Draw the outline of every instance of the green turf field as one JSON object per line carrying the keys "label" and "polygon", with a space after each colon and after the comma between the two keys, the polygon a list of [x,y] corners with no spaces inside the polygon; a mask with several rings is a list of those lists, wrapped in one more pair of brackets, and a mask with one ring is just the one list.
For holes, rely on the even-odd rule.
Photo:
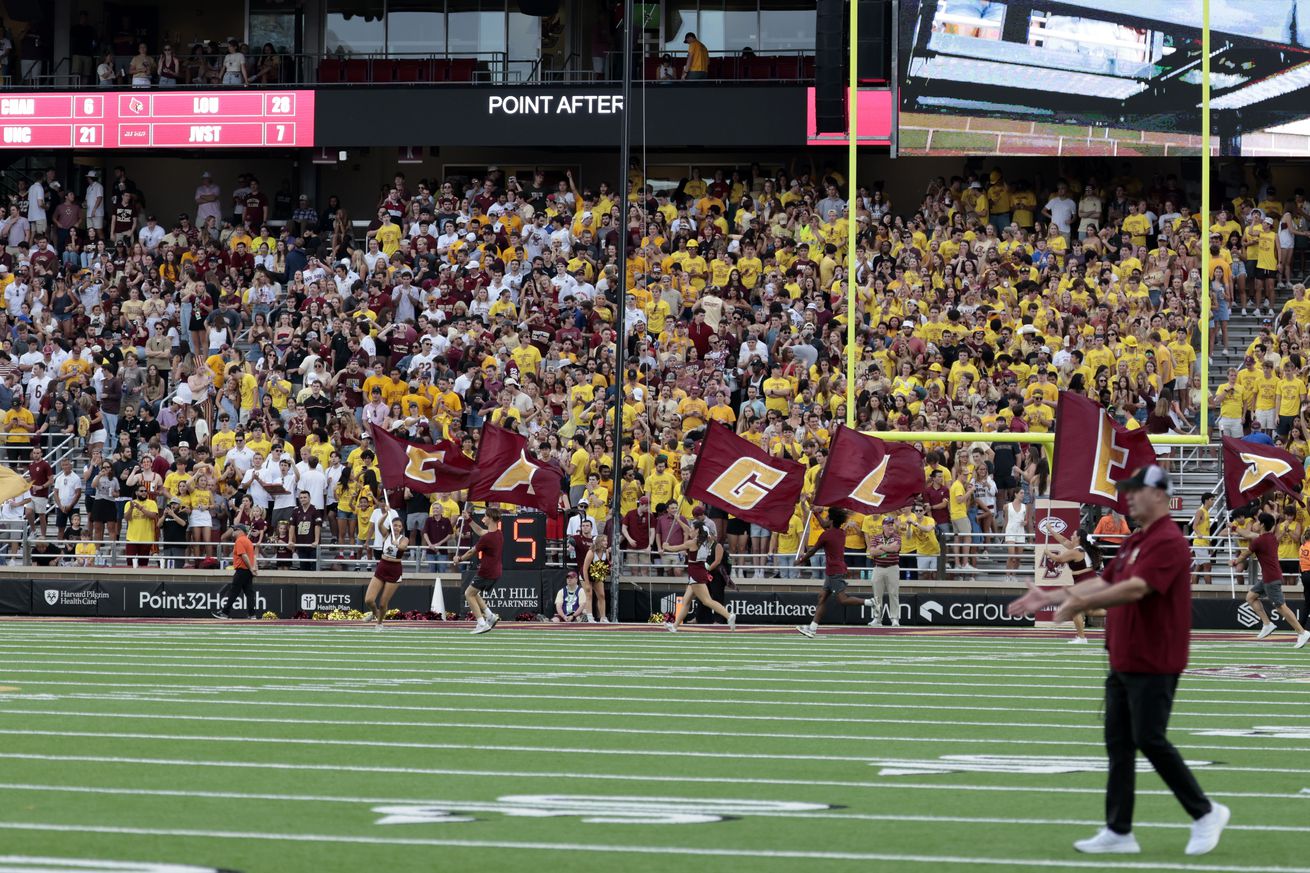
{"label": "green turf field", "polygon": [[[264,873],[355,871],[814,871],[983,869],[1309,871],[1310,650],[1294,651],[1286,634],[1263,643],[1198,636],[1192,664],[1216,674],[1184,678],[1171,733],[1209,792],[1233,807],[1233,822],[1215,854],[1188,860],[1186,817],[1152,772],[1140,776],[1137,834],[1144,854],[1119,860],[1076,855],[1069,843],[1094,832],[1102,809],[1099,705],[1105,653],[1042,635],[832,635],[814,640],[776,631],[657,633],[594,628],[576,632],[504,628],[478,638],[456,629],[274,626],[20,621],[0,625],[0,855],[164,862]],[[0,870],[48,869],[46,865],[0,858]]]}

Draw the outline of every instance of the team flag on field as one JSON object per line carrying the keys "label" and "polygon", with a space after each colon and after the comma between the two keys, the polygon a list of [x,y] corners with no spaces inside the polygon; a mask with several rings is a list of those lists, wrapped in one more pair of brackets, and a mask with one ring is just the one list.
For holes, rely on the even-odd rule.
{"label": "team flag on field", "polygon": [[528,451],[526,438],[519,434],[486,422],[483,426],[474,470],[469,485],[469,500],[503,503],[536,508],[551,516],[559,515],[561,486],[559,470],[539,460]]}
{"label": "team flag on field", "polygon": [[0,502],[8,500],[27,492],[31,489],[31,484],[20,474],[5,466],[0,466]]}
{"label": "team flag on field", "polygon": [[1114,508],[1121,512],[1127,512],[1127,497],[1118,493],[1115,483],[1128,477],[1140,467],[1156,463],[1156,454],[1144,430],[1130,431],[1115,422],[1105,410],[1088,398],[1066,391],[1060,393],[1056,414],[1054,453],[1050,492],[1051,499],[1100,505]]}
{"label": "team flag on field", "polygon": [[924,457],[912,444],[887,442],[840,425],[832,439],[829,455],[817,483],[814,504],[818,506],[840,507],[864,514],[879,514],[891,512],[910,504],[926,487]]}
{"label": "team flag on field", "polygon": [[1299,499],[1304,475],[1303,462],[1293,454],[1277,447],[1252,443],[1224,436],[1223,441],[1223,465],[1227,504],[1230,511],[1237,510],[1257,499],[1271,489],[1282,491]]}
{"label": "team flag on field", "polygon": [[796,461],[772,456],[721,424],[712,422],[708,425],[687,489],[687,496],[723,510],[738,518],[778,532],[784,532],[800,499],[804,484],[805,467]]}
{"label": "team flag on field", "polygon": [[459,444],[447,440],[434,444],[413,442],[392,434],[371,423],[369,429],[374,442],[383,487],[389,490],[407,488],[418,493],[428,493],[458,491],[467,488],[474,468],[474,461],[463,454]]}

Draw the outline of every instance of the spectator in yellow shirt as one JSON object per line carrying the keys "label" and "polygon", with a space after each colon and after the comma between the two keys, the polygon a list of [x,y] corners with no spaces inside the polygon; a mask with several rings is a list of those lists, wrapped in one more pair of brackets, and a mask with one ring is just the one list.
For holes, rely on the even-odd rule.
{"label": "spectator in yellow shirt", "polygon": [[687,46],[687,58],[684,68],[682,78],[688,80],[703,80],[708,77],[709,55],[707,47],[698,40],[694,32],[688,32],[684,38],[684,42]]}

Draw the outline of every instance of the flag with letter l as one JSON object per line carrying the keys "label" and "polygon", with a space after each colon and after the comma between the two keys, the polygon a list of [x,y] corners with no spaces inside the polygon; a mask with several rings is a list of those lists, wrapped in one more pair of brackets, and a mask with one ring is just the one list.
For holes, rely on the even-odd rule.
{"label": "flag with letter l", "polygon": [[1137,468],[1156,463],[1156,455],[1145,430],[1129,430],[1115,422],[1105,410],[1089,398],[1065,391],[1060,393],[1055,425],[1054,455],[1050,491],[1050,498],[1111,507],[1122,513],[1127,511],[1127,499],[1117,491],[1116,482],[1129,477]]}
{"label": "flag with letter l", "polygon": [[828,457],[817,483],[814,503],[818,506],[839,507],[866,514],[881,514],[896,511],[910,504],[926,488],[924,456],[912,445],[907,443],[891,443],[840,425],[832,439]]}
{"label": "flag with letter l", "polygon": [[687,496],[723,510],[740,519],[763,526],[777,532],[785,531],[800,499],[804,484],[805,467],[797,461],[773,456],[719,423],[711,422],[707,428],[687,489]]}
{"label": "flag with letter l", "polygon": [[536,508],[551,516],[558,516],[561,488],[559,471],[538,459],[527,450],[527,439],[521,435],[486,422],[483,427],[473,474],[469,480],[469,500],[505,503]]}
{"label": "flag with letter l", "polygon": [[1304,475],[1303,462],[1294,455],[1280,448],[1224,437],[1222,441],[1225,490],[1229,512],[1240,509],[1272,489],[1281,491],[1299,499]]}
{"label": "flag with letter l", "polygon": [[433,444],[413,442],[390,433],[371,423],[369,429],[374,442],[383,487],[389,490],[407,488],[417,493],[453,492],[467,488],[475,462],[462,453],[460,445],[448,440]]}

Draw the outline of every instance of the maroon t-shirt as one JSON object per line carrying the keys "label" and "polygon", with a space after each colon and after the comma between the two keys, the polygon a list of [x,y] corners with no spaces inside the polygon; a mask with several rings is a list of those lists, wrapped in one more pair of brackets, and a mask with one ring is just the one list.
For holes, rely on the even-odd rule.
{"label": "maroon t-shirt", "polygon": [[499,530],[484,533],[476,544],[479,560],[477,574],[479,578],[491,580],[499,579],[502,573],[503,532]]}
{"label": "maroon t-shirt", "polygon": [[844,559],[846,533],[840,528],[828,528],[818,538],[816,545],[822,548],[825,554],[826,569],[825,574],[829,577],[845,577],[848,569]]}
{"label": "maroon t-shirt", "polygon": [[1260,535],[1251,541],[1249,548],[1252,554],[1258,560],[1261,570],[1262,580],[1266,583],[1281,582],[1284,576],[1278,558],[1278,542],[1273,532],[1267,532]]}
{"label": "maroon t-shirt", "polygon": [[[929,486],[924,490],[924,495],[930,507],[934,524],[950,524],[949,501],[949,489],[945,487],[935,488]],[[943,501],[948,502],[939,509],[934,507]]]}
{"label": "maroon t-shirt", "polygon": [[53,470],[45,460],[30,462],[28,467],[29,477],[32,486],[31,491],[33,497],[48,497],[50,490],[50,484],[53,477]]}
{"label": "maroon t-shirt", "polygon": [[1139,576],[1152,590],[1141,600],[1107,609],[1106,645],[1112,670],[1121,672],[1159,674],[1179,674],[1187,667],[1191,622],[1191,550],[1178,525],[1166,515],[1128,537],[1103,572],[1103,578],[1111,584]]}

